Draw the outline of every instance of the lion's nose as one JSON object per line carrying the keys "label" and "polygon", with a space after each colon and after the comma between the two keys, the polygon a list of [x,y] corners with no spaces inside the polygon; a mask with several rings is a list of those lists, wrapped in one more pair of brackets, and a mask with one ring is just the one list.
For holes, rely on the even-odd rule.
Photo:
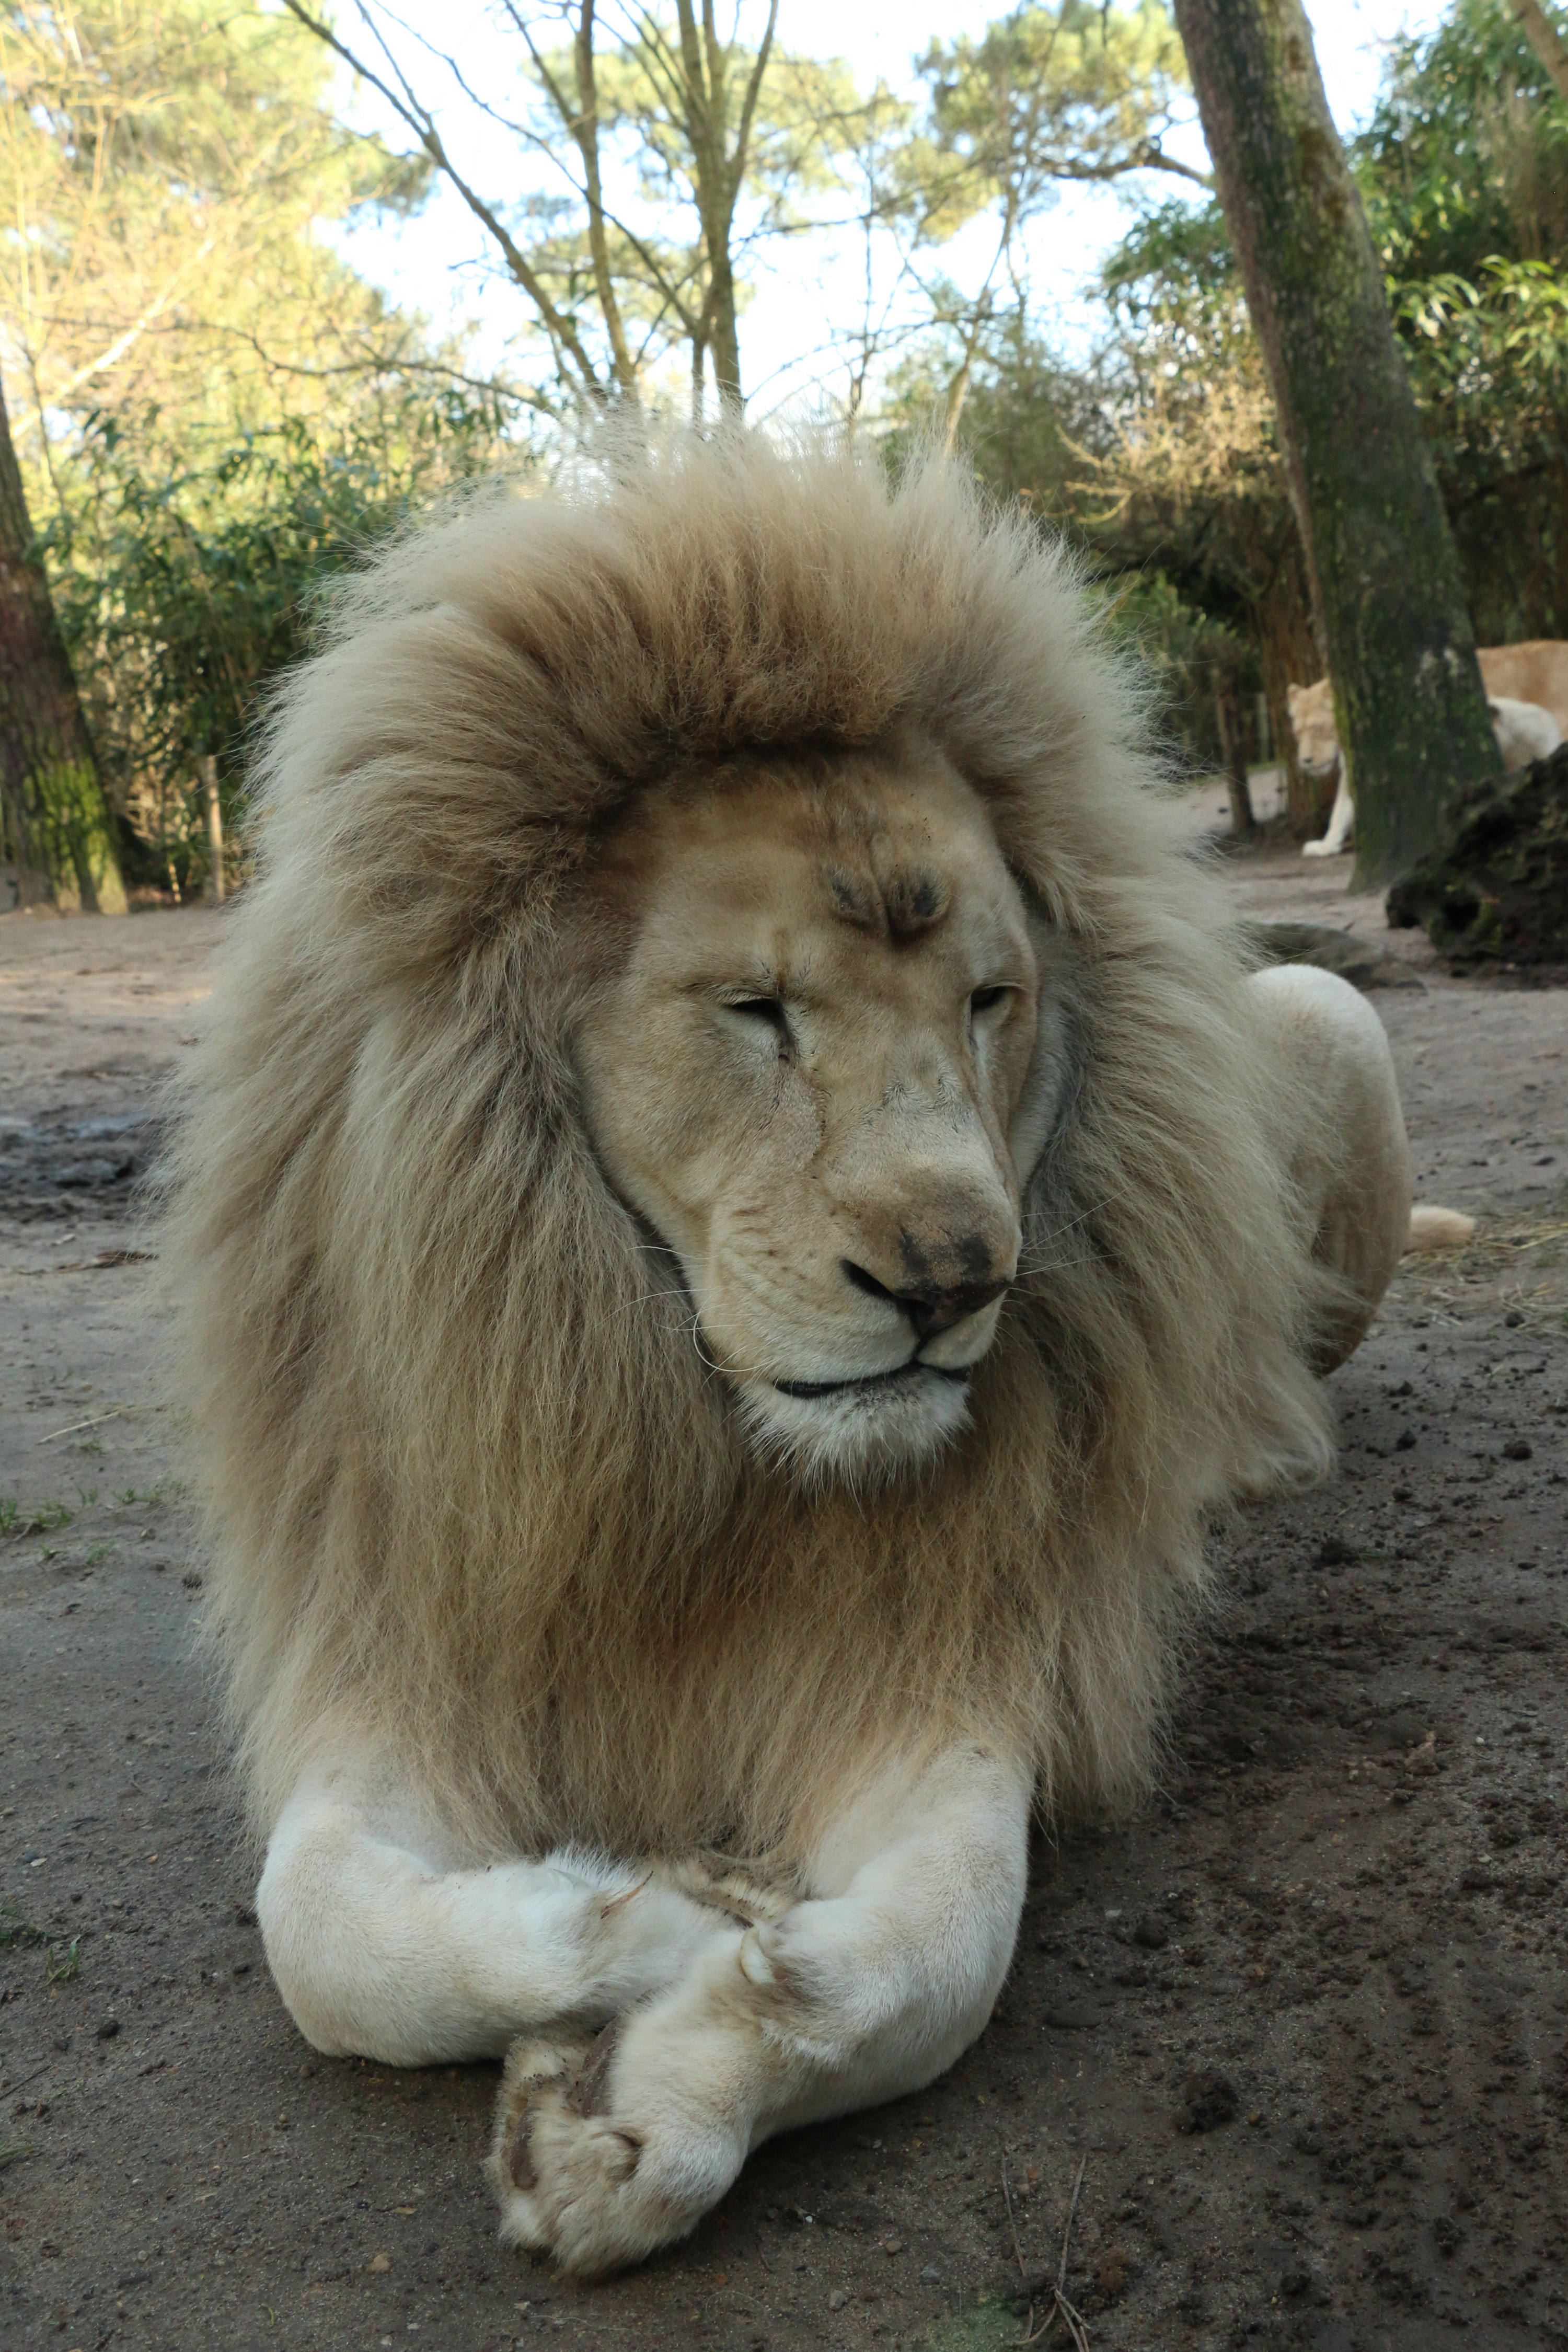
{"label": "lion's nose", "polygon": [[921,1341],[950,1328],[991,1304],[1009,1287],[1008,1279],[1005,1277],[943,1286],[933,1282],[899,1290],[890,1289],[866,1268],[847,1258],[841,1262],[847,1279],[866,1294],[889,1302],[909,1317]]}

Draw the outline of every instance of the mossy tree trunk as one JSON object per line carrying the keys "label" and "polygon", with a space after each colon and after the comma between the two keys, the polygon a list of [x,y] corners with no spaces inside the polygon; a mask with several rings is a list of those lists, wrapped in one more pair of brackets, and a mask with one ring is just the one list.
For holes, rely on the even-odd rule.
{"label": "mossy tree trunk", "polygon": [[1300,765],[1289,717],[1289,687],[1310,684],[1324,667],[1314,641],[1310,593],[1299,531],[1292,522],[1281,534],[1273,566],[1249,616],[1250,633],[1268,705],[1269,734],[1284,786],[1287,824],[1295,839],[1303,840],[1323,830],[1333,794],[1333,782],[1310,779]]}
{"label": "mossy tree trunk", "polygon": [[1498,757],[1480,680],[1458,560],[1389,316],[1380,268],[1361,203],[1331,117],[1300,0],[1173,0],[1207,144],[1272,390],[1288,481],[1306,551],[1315,621],[1333,683],[1337,724],[1356,801],[1357,883],[1369,887],[1401,872],[1439,841],[1444,804],[1456,789],[1497,772]]}
{"label": "mossy tree trunk", "polygon": [[1233,664],[1223,661],[1217,666],[1215,679],[1215,714],[1225,764],[1234,837],[1248,839],[1258,828],[1250,796],[1247,746],[1247,714],[1245,696],[1237,670]]}
{"label": "mossy tree trunk", "polygon": [[16,866],[23,903],[46,903],[85,911],[124,912],[126,903],[108,810],[68,653],[58,629],[45,572],[37,555],[4,402],[0,394],[0,809],[6,852]]}

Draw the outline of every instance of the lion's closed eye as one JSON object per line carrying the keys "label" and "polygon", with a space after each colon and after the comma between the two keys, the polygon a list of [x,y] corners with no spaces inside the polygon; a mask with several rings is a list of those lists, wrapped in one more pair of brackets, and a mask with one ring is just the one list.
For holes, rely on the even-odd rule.
{"label": "lion's closed eye", "polygon": [[741,1015],[764,1024],[783,1034],[788,1034],[787,1018],[782,1003],[774,996],[755,995],[724,1000],[727,1009]]}
{"label": "lion's closed eye", "polygon": [[796,1038],[782,1000],[773,995],[758,993],[721,999],[722,1010],[744,1034],[748,1032],[760,1041],[770,1038],[775,1045],[780,1062],[793,1062],[796,1053]]}

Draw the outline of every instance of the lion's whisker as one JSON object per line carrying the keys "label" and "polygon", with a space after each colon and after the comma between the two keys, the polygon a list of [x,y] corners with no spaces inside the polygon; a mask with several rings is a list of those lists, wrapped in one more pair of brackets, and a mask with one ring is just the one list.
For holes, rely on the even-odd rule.
{"label": "lion's whisker", "polygon": [[647,1291],[622,1303],[614,1312],[620,1315],[665,1298],[675,1298],[686,1301],[689,1296],[684,1285],[672,1285],[668,1287]]}

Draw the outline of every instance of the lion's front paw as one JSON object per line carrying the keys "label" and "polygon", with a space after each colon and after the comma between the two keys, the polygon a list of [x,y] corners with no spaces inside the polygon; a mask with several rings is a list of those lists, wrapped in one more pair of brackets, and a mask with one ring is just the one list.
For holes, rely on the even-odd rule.
{"label": "lion's front paw", "polygon": [[547,2097],[570,2095],[588,2067],[595,2036],[557,2035],[544,2039],[514,2042],[505,2061],[487,2170],[502,2207],[501,2236],[530,2251],[549,2251],[551,2238],[538,2226],[532,2200],[539,2179],[531,2147],[535,2112]]}
{"label": "lion's front paw", "polygon": [[661,1865],[661,1874],[689,1899],[716,1911],[742,1927],[778,1919],[799,1900],[799,1888],[787,1877],[768,1877],[722,1855],[704,1853]]}
{"label": "lion's front paw", "polygon": [[532,2041],[514,2044],[504,2069],[488,2171],[502,2209],[501,2236],[522,2248],[552,2253],[563,2271],[579,2277],[599,2276],[635,2263],[692,2229],[734,2179],[744,2151],[664,2099],[639,2100],[620,2076],[621,2027],[614,2022],[594,2038]]}

